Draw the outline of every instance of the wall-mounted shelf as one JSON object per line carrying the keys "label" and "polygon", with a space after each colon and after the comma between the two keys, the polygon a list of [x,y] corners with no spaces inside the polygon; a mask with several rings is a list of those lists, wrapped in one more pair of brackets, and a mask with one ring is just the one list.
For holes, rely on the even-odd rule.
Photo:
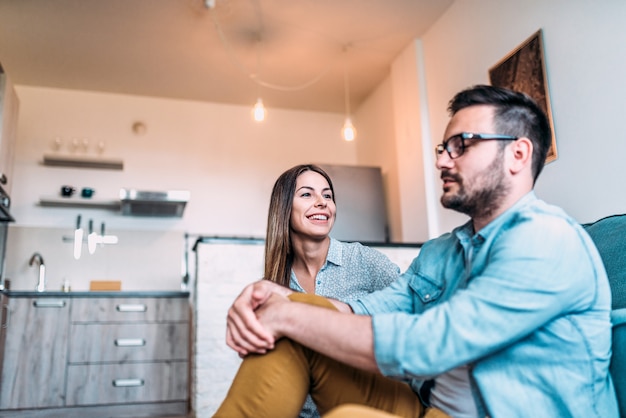
{"label": "wall-mounted shelf", "polygon": [[65,207],[80,208],[103,209],[119,211],[121,206],[119,200],[106,200],[90,199],[79,197],[59,197],[53,196],[51,197],[41,197],[39,203],[40,206],[45,207]]}
{"label": "wall-mounted shelf", "polygon": [[85,168],[123,170],[124,165],[123,160],[111,158],[93,157],[75,156],[44,154],[43,161],[43,165],[62,167]]}

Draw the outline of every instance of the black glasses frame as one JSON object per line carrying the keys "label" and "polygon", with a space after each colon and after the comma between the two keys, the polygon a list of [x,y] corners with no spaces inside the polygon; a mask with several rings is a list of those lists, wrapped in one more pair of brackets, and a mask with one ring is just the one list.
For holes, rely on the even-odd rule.
{"label": "black glasses frame", "polygon": [[[437,145],[435,148],[436,157],[438,157],[446,150],[451,159],[455,159],[463,155],[467,147],[466,140],[516,140],[520,138],[518,137],[507,135],[462,132],[462,133],[452,136],[442,143]],[[458,144],[454,144],[458,141]]]}

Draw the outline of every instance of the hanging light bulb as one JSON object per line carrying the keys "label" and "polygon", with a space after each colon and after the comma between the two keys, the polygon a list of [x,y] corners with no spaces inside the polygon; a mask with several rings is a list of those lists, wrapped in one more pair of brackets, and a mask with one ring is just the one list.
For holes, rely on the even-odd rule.
{"label": "hanging light bulb", "polygon": [[347,65],[347,46],[344,46],[343,50],[344,54],[344,94],[345,98],[346,118],[343,126],[341,131],[343,139],[348,142],[352,141],[356,139],[356,129],[352,123],[350,115],[349,87],[349,83]]}
{"label": "hanging light bulb", "polygon": [[261,66],[261,58],[262,40],[261,33],[259,33],[258,36],[256,48],[257,53],[256,72],[253,78],[256,84],[257,90],[257,96],[258,98],[252,112],[253,119],[257,122],[263,122],[266,117],[266,110],[264,106],[259,92],[260,88],[259,77]]}
{"label": "hanging light bulb", "polygon": [[255,104],[252,112],[253,116],[253,119],[258,122],[261,122],[265,120],[266,114],[266,110],[264,106],[261,98],[258,98],[256,104]]}
{"label": "hanging light bulb", "polygon": [[356,129],[353,125],[351,121],[350,117],[347,117],[344,123],[342,130],[342,136],[345,141],[352,141],[356,138],[357,132],[356,134]]}

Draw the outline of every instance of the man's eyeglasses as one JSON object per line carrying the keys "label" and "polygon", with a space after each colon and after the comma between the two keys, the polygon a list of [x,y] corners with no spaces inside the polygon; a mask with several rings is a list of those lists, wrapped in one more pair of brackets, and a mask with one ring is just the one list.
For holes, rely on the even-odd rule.
{"label": "man's eyeglasses", "polygon": [[494,134],[481,134],[464,132],[450,137],[441,144],[437,145],[435,148],[436,157],[438,157],[446,150],[452,160],[462,156],[467,147],[466,140],[517,140],[518,137],[506,135]]}

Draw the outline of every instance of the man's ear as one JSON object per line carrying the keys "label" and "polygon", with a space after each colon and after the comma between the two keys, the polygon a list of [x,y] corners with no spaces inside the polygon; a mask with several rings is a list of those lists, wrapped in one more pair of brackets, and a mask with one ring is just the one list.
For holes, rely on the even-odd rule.
{"label": "man's ear", "polygon": [[510,160],[509,168],[512,174],[516,174],[525,169],[531,170],[533,149],[533,144],[531,140],[525,137],[521,137],[509,145],[510,150],[509,154]]}

